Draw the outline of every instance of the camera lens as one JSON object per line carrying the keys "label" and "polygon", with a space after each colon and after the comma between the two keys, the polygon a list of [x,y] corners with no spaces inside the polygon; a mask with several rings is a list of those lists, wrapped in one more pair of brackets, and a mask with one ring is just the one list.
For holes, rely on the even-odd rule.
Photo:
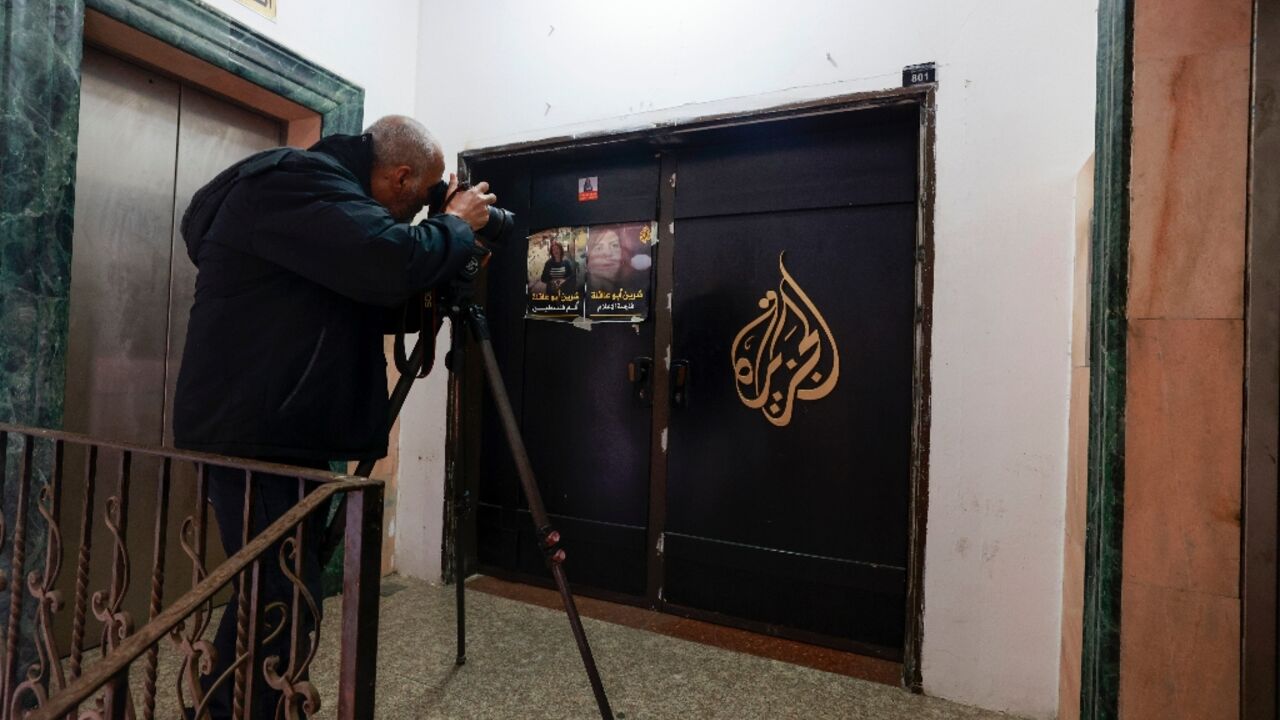
{"label": "camera lens", "polygon": [[514,225],[514,214],[506,209],[490,206],[488,210],[489,215],[487,223],[476,233],[480,236],[493,241],[503,241]]}

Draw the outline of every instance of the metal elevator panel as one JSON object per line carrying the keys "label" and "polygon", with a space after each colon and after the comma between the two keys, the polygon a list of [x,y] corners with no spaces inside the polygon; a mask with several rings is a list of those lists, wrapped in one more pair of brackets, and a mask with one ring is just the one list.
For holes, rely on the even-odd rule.
{"label": "metal elevator panel", "polygon": [[180,89],[177,82],[88,48],[84,53],[72,258],[65,428],[112,440],[158,444],[162,438],[170,256]]}
{"label": "metal elevator panel", "polygon": [[[72,266],[65,428],[104,439],[153,445],[172,444],[168,418],[194,290],[195,269],[187,256],[177,226],[194,192],[222,169],[249,154],[280,144],[281,126],[274,121],[94,49],[84,49]],[[135,455],[129,476],[126,516],[117,517],[118,538],[106,527],[113,514],[106,498],[119,493],[120,452],[104,451],[99,457],[91,540],[95,561],[90,571],[89,588],[108,588],[111,576],[109,547],[117,543],[126,546],[133,575],[123,605],[138,625],[146,621],[154,561],[154,530],[160,516],[159,460]],[[191,562],[182,550],[183,522],[198,512],[193,464],[174,464],[165,520],[169,542],[164,553],[163,596],[169,602],[192,586]],[[86,496],[84,453],[68,448],[62,503],[78,515]],[[209,517],[206,569],[224,560],[217,530]],[[91,612],[87,618],[86,646],[98,645],[102,625]],[[69,527],[63,567],[72,566],[79,533]],[[54,629],[63,644],[70,635],[69,614],[58,614]],[[58,583],[65,597],[73,597],[75,573],[64,573]]]}
{"label": "metal elevator panel", "polygon": [[194,293],[196,269],[187,254],[179,226],[193,194],[212,177],[232,163],[255,152],[281,145],[281,125],[275,121],[183,85],[181,92],[181,110],[178,136],[170,277],[168,341],[164,403],[165,413],[163,443],[168,446],[173,444],[172,406]]}

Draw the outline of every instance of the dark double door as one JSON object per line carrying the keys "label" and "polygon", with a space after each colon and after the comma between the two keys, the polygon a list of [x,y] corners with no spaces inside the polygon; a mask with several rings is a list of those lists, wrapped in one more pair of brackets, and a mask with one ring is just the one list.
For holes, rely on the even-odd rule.
{"label": "dark double door", "polygon": [[[659,220],[650,317],[638,324],[569,324],[523,319],[526,261],[523,241],[501,252],[489,266],[488,303],[495,344],[548,509],[566,539],[568,574],[578,590],[629,598],[655,607],[900,656],[905,631],[916,341],[919,106],[913,104],[727,127],[470,162],[472,178],[490,180],[504,205],[518,213],[522,235],[549,227]],[[486,400],[479,413],[477,547],[481,570],[533,578],[546,576],[510,461]],[[598,177],[598,200],[578,202],[577,180]],[[660,393],[643,392],[644,373],[628,372],[651,363]]]}

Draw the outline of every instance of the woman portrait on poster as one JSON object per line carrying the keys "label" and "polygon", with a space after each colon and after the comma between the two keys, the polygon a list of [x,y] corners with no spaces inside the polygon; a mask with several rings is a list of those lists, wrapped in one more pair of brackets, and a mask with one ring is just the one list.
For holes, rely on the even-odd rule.
{"label": "woman portrait on poster", "polygon": [[587,288],[591,291],[601,290],[610,292],[620,289],[648,289],[649,282],[647,274],[652,264],[649,246],[649,223],[633,223],[631,224],[593,227],[590,232],[586,254]]}
{"label": "woman portrait on poster", "polygon": [[577,288],[576,267],[574,261],[566,258],[563,246],[552,238],[549,242],[549,257],[544,264],[540,279],[545,285],[548,293],[567,295],[576,294]]}
{"label": "woman portrait on poster", "polygon": [[615,290],[620,284],[622,277],[631,268],[623,263],[623,250],[619,233],[613,228],[597,231],[593,228],[588,241],[586,264],[588,287],[592,290]]}

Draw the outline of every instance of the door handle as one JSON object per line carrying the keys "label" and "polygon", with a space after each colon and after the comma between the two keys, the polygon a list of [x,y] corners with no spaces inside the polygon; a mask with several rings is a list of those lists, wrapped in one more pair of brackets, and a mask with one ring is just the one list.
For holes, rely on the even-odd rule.
{"label": "door handle", "polygon": [[684,408],[688,406],[688,383],[690,371],[689,360],[674,360],[671,365],[671,403],[673,407]]}
{"label": "door handle", "polygon": [[644,407],[652,407],[652,387],[653,365],[652,357],[637,357],[628,363],[628,378],[632,386],[633,397],[638,404]]}

